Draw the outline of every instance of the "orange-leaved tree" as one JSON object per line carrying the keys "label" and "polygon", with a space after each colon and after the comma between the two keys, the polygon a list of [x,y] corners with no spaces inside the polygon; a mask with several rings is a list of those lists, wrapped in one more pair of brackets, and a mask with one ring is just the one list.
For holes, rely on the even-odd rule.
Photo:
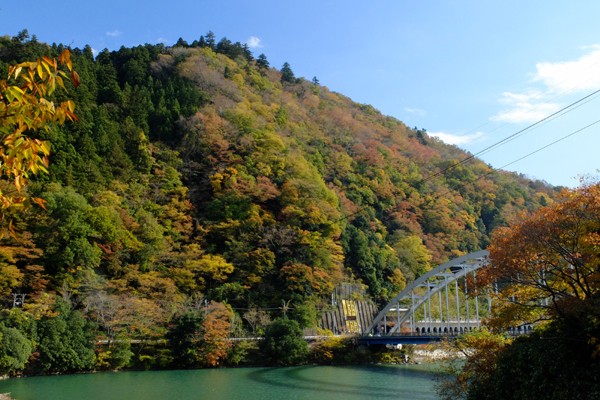
{"label": "orange-leaved tree", "polygon": [[228,340],[233,314],[231,309],[225,304],[211,301],[206,310],[206,314],[202,325],[203,331],[203,343],[201,347],[202,365],[212,367],[218,366],[226,357],[228,352],[233,343]]}
{"label": "orange-leaved tree", "polygon": [[492,267],[485,270],[483,278],[478,276],[478,283],[494,283],[501,290],[493,321],[499,328],[546,318],[578,318],[600,294],[600,184],[585,184],[575,190],[564,190],[557,202],[539,209],[530,215],[524,216],[514,225],[496,231],[489,248]]}
{"label": "orange-leaved tree", "polygon": [[38,132],[49,128],[51,124],[63,124],[76,119],[74,112],[75,105],[73,101],[68,100],[57,103],[51,99],[57,87],[65,89],[65,82],[70,80],[77,86],[80,78],[73,69],[69,50],[65,50],[58,58],[44,57],[36,61],[20,63],[9,67],[7,79],[0,81],[0,174],[5,183],[0,188],[0,236],[8,231],[12,233],[12,221],[8,216],[17,209],[21,208],[32,202],[43,206],[43,199],[29,197],[23,190],[30,176],[42,172],[47,172],[50,144],[39,137]]}

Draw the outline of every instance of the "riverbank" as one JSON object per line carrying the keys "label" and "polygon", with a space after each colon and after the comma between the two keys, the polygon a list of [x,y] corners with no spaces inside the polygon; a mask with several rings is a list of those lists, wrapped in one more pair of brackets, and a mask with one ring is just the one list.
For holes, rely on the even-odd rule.
{"label": "riverbank", "polygon": [[[447,358],[448,352],[438,344],[415,344],[394,347],[379,345],[359,345],[350,337],[331,337],[312,342],[305,358],[287,366],[345,366],[393,365],[438,363]],[[166,352],[163,346],[166,342],[161,341],[149,346],[147,342],[139,348],[132,346],[133,351],[128,365],[118,368],[107,368],[104,364],[98,368],[86,371],[79,371],[43,373],[39,371],[26,371],[10,376],[6,375],[0,378],[7,379],[18,377],[25,377],[80,374],[92,373],[126,371],[146,371],[192,369],[213,369],[214,367],[199,366],[186,368],[179,368],[171,363],[171,359],[165,357]],[[254,368],[286,366],[287,365],[266,360],[255,341],[237,341],[236,346],[242,347],[237,352],[237,362],[226,362],[215,367],[220,368]],[[9,400],[4,398],[0,396],[0,400]],[[233,353],[237,349],[231,348]]]}
{"label": "riverbank", "polygon": [[417,347],[412,350],[412,354],[411,361],[418,364],[423,363],[438,363],[442,361],[447,360],[451,355],[446,349],[430,345],[425,345],[427,346]]}

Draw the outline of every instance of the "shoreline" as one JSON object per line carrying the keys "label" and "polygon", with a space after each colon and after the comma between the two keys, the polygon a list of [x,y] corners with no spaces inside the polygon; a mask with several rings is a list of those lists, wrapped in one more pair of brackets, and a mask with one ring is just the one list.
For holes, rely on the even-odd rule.
{"label": "shoreline", "polygon": [[[403,361],[390,361],[386,362],[376,361],[352,363],[354,362],[344,363],[301,363],[294,365],[287,365],[290,367],[311,365],[318,366],[358,366],[381,365],[425,365],[438,363],[448,357],[448,352],[436,346],[429,344],[420,344],[418,345],[412,345]],[[79,371],[73,372],[20,374],[11,376],[8,375],[0,376],[0,380],[45,376],[78,375],[94,374],[105,372],[122,372],[145,371],[160,371],[177,370],[177,368],[160,368],[156,369],[152,368],[148,369],[132,367],[134,368],[122,368],[114,370],[106,370],[102,369],[98,370]],[[255,364],[247,364],[199,368],[190,368],[191,370],[218,369],[257,368],[271,368],[275,366],[273,365],[259,363]],[[8,393],[0,394],[0,400],[16,400]]]}

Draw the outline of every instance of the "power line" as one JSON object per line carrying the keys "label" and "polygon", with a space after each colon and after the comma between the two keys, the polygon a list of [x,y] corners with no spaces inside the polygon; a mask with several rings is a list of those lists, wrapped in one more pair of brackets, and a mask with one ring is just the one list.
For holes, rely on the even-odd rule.
{"label": "power line", "polygon": [[[497,168],[490,167],[491,169],[490,171],[484,174],[479,176],[475,181],[477,181],[489,176],[509,166],[518,162],[550,147],[562,141],[583,131],[599,123],[600,123],[600,119],[599,119],[560,138],[531,152],[525,155],[502,166]],[[446,195],[452,192],[452,189],[449,189],[437,195],[437,197],[441,197]]]}
{"label": "power line", "polygon": [[[592,100],[594,96],[600,93],[600,89],[598,89],[575,101],[555,112],[537,121],[476,153],[469,156],[460,161],[456,162],[445,168],[435,173],[429,175],[421,179],[418,184],[427,182],[440,175],[444,175],[451,170],[465,164],[481,155],[493,150],[513,140],[527,132],[549,121],[563,116]],[[570,134],[565,136],[560,139],[530,153],[499,168],[500,169],[504,168],[545,149],[596,124],[599,120]],[[351,213],[345,215],[331,223],[331,224],[340,222],[358,214],[367,209],[368,207],[364,206]],[[499,170],[494,167],[490,173],[482,175],[479,179]],[[443,193],[449,193],[449,191]]]}
{"label": "power line", "polygon": [[499,169],[503,169],[509,166],[537,153],[562,141],[595,125],[600,123],[600,119],[594,122],[589,124],[558,139],[548,144],[529,153],[513,161],[498,168]]}
{"label": "power line", "polygon": [[422,182],[425,182],[449,171],[474,159],[479,156],[505,144],[515,139],[530,130],[550,120],[555,119],[568,113],[579,107],[575,107],[576,105],[588,103],[586,100],[591,101],[591,98],[600,92],[600,88],[591,93],[577,100],[555,112],[549,115],[495,143],[474,154],[467,157],[441,170],[436,173],[423,178]]}
{"label": "power line", "polygon": [[[576,89],[581,88],[583,84],[588,82],[580,81],[575,84],[559,92],[555,92],[551,89],[548,89],[539,95],[543,97],[549,96],[546,102],[556,99],[561,96],[567,93],[575,91]],[[489,120],[465,132],[463,135],[467,135],[472,132],[474,132],[487,125],[490,124],[490,120]],[[587,67],[585,71],[595,70],[600,63],[600,62],[595,62]],[[508,125],[508,121],[489,131],[491,133],[496,131]],[[554,86],[565,86],[563,85],[569,81],[565,78],[559,82]],[[523,111],[518,114],[519,117],[525,115],[528,111]],[[533,111],[537,110],[541,107],[539,105],[535,107],[534,106]]]}
{"label": "power line", "polygon": [[[541,123],[532,128],[533,129],[537,128],[544,124],[556,119],[564,115],[577,109],[591,101],[594,100],[593,93],[585,98],[579,99],[582,101],[577,104],[573,104],[572,103],[573,107],[564,112],[558,111],[556,115],[547,116],[549,118],[543,121],[538,121]],[[504,143],[505,144],[519,137],[520,135],[511,138]],[[488,152],[482,150],[479,154],[480,155]]]}

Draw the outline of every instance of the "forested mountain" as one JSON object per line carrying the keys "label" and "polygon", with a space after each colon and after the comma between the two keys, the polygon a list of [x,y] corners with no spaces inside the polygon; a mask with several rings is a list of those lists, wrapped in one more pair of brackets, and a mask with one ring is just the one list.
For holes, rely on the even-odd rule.
{"label": "forested mountain", "polygon": [[[190,44],[180,39],[175,46],[147,45],[93,54],[91,47],[72,49],[73,68],[79,73],[81,84],[57,95],[75,101],[78,120],[39,134],[52,143],[49,174],[36,176],[27,187],[30,193],[46,200],[46,209],[36,207],[19,216],[17,237],[5,237],[0,248],[0,295],[12,303],[12,293],[27,293],[23,309],[39,318],[53,314],[57,303],[68,302],[109,336],[124,332],[130,337],[163,336],[171,319],[204,300],[231,305],[234,310],[275,308],[290,300],[297,310],[319,308],[339,282],[364,282],[375,301],[383,302],[411,280],[446,259],[486,247],[490,232],[524,209],[533,209],[552,201],[556,189],[511,173],[495,171],[479,160],[457,164],[469,155],[397,120],[321,86],[317,79],[296,78],[289,63],[279,70],[270,66],[264,54],[256,58],[245,45],[209,34]],[[0,54],[3,76],[9,64],[61,53],[63,45],[45,45],[24,32],[15,38],[0,37]]]}

